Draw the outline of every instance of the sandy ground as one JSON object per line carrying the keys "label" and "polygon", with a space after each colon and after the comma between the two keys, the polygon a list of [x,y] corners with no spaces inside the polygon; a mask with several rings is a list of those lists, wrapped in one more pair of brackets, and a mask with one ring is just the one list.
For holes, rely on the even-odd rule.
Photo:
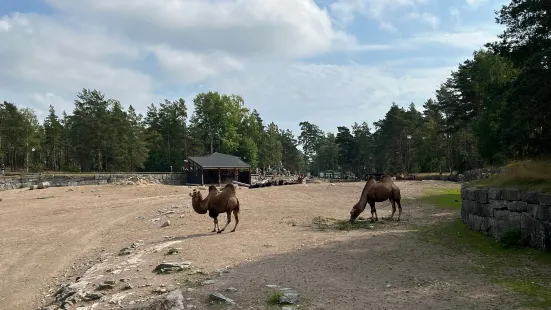
{"label": "sandy ground", "polygon": [[[210,309],[207,299],[208,293],[219,292],[237,302],[227,309],[274,309],[265,302],[276,286],[295,289],[301,296],[300,309],[513,309],[525,299],[488,282],[483,276],[468,268],[471,262],[467,253],[455,253],[420,240],[411,227],[458,218],[457,211],[444,211],[409,200],[404,201],[402,221],[381,221],[371,230],[338,231],[334,230],[321,231],[312,226],[312,220],[317,216],[340,219],[348,218],[351,207],[359,198],[364,183],[299,185],[237,190],[242,207],[239,226],[234,234],[229,232],[234,223],[222,234],[210,233],[213,221],[208,216],[194,213],[190,206],[190,187],[154,185],[126,186],[97,186],[35,190],[17,190],[0,192],[0,280],[0,309],[34,309],[51,301],[60,283],[75,282],[77,277],[91,286],[108,279],[118,283],[94,309],[114,309],[140,303],[154,295],[153,290],[162,292],[180,287],[190,309]],[[457,187],[457,184],[436,181],[410,182],[397,182],[405,199],[416,199],[426,190]],[[162,261],[190,261],[194,271],[165,275],[157,275],[151,271]],[[130,255],[118,256],[119,250],[139,240],[144,243]],[[377,207],[379,218],[390,215],[390,204],[381,202]],[[213,284],[198,286],[193,280],[213,279]],[[179,248],[179,253],[168,256],[164,255],[170,246]],[[132,289],[122,291],[121,278],[132,284]],[[194,270],[204,271],[204,278],[197,278]],[[161,224],[168,219],[172,225],[162,228]],[[225,224],[225,215],[220,215],[220,224]],[[78,304],[92,308],[93,302]],[[228,293],[228,286],[236,289]]]}

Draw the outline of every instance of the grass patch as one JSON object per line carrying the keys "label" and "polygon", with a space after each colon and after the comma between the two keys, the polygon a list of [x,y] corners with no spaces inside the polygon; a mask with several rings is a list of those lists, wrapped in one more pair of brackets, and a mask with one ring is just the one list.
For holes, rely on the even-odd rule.
{"label": "grass patch", "polygon": [[497,283],[514,292],[530,297],[530,306],[543,307],[551,307],[551,285],[548,267],[551,263],[551,253],[529,248],[520,248],[516,246],[517,232],[511,231],[510,236],[504,235],[500,241],[470,229],[458,218],[457,220],[436,226],[420,228],[421,236],[425,241],[438,244],[452,249],[460,253],[468,252],[477,253],[475,271],[485,274],[492,282]]}
{"label": "grass patch", "polygon": [[[436,226],[421,227],[419,231],[422,239],[428,242],[435,243],[452,249],[460,253],[469,252],[478,254],[474,261],[476,265],[473,267],[476,271],[486,275],[492,282],[497,283],[509,290],[529,297],[529,306],[551,308],[551,274],[548,267],[551,263],[551,253],[535,249],[522,247],[520,231],[516,229],[506,231],[498,240],[471,229],[459,219]],[[442,208],[459,210],[461,206],[460,189],[443,191],[428,191],[421,200]]]}
{"label": "grass patch", "polygon": [[452,209],[460,209],[462,201],[459,188],[455,189],[451,189],[443,191],[425,191],[424,194],[425,196],[420,199],[425,203],[432,204],[437,206],[441,208]]}
{"label": "grass patch", "polygon": [[279,304],[279,302],[280,298],[284,296],[284,293],[280,291],[278,291],[270,294],[267,299],[268,304],[275,305]]}
{"label": "grass patch", "polygon": [[[336,230],[347,231],[359,229],[374,229],[374,223],[369,222],[371,221],[360,217],[353,224],[349,222],[349,219],[343,220],[339,220],[332,218],[326,218],[319,216],[312,219],[312,226],[316,229],[321,231],[332,230]],[[381,218],[379,221],[383,220]]]}
{"label": "grass patch", "polygon": [[173,247],[169,247],[167,253],[164,254],[167,255],[171,255],[179,253],[179,249]]}
{"label": "grass patch", "polygon": [[514,162],[506,166],[506,171],[500,174],[494,175],[489,178],[466,183],[465,186],[473,187],[477,186],[486,187],[513,187],[525,189],[534,190],[551,193],[551,161],[523,161],[521,162]]}

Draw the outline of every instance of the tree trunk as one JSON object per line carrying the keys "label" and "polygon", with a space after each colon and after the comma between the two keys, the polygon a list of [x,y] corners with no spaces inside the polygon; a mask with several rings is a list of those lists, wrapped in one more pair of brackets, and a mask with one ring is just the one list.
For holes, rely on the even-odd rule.
{"label": "tree trunk", "polygon": [[211,134],[210,141],[210,154],[213,154],[213,140],[214,140],[212,135]]}

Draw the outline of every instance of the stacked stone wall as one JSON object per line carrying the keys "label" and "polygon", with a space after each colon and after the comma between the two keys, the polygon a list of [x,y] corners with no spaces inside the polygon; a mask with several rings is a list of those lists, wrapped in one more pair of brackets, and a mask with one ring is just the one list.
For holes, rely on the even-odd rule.
{"label": "stacked stone wall", "polygon": [[28,188],[41,182],[49,182],[51,187],[73,186],[90,185],[121,184],[129,184],[141,182],[149,183],[170,184],[185,184],[186,176],[184,173],[172,173],[164,174],[153,173],[149,174],[118,174],[74,175],[58,175],[46,174],[40,175],[36,174],[32,175],[23,175],[20,177],[0,177],[0,190],[5,190],[21,188]]}
{"label": "stacked stone wall", "polygon": [[509,231],[519,231],[523,243],[530,247],[551,251],[551,195],[534,191],[528,191],[520,189],[504,188],[470,188],[463,186],[461,190],[462,203],[461,212],[462,221],[472,229],[499,239]]}

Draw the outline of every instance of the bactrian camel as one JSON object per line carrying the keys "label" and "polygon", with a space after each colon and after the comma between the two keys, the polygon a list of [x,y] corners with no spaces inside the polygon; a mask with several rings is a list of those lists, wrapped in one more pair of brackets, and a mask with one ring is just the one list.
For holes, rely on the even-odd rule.
{"label": "bactrian camel", "polygon": [[373,176],[369,177],[364,187],[359,201],[353,207],[350,213],[350,222],[353,223],[360,214],[365,210],[367,203],[369,203],[371,210],[371,222],[378,221],[377,212],[375,206],[375,202],[382,202],[388,199],[392,205],[392,213],[390,219],[392,219],[396,211],[396,203],[398,206],[399,211],[398,220],[400,220],[402,209],[400,201],[401,197],[400,191],[389,176],[383,175],[380,182],[376,182]]}
{"label": "bactrian camel", "polygon": [[[235,231],[239,221],[238,215],[240,210],[240,206],[238,198],[236,196],[236,187],[231,183],[226,185],[223,191],[219,192],[217,188],[213,185],[209,186],[207,197],[203,198],[201,192],[195,190],[189,194],[192,198],[192,204],[194,211],[200,214],[204,214],[208,212],[209,216],[214,219],[214,227],[212,232],[222,233],[231,221],[231,213],[233,212],[236,224],[231,232]],[[227,215],[227,221],[225,226],[221,229],[219,228],[218,221],[218,215],[225,212]]]}

